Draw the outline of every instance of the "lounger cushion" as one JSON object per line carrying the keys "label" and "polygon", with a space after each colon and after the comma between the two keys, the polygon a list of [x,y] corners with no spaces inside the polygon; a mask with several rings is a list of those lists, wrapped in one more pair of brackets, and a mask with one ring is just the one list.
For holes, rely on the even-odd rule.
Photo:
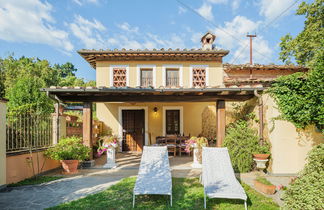
{"label": "lounger cushion", "polygon": [[172,185],[171,174],[168,156],[167,147],[165,146],[144,146],[143,152],[142,156],[138,175],[134,189],[134,195],[145,194],[158,194],[171,195],[172,191]]}

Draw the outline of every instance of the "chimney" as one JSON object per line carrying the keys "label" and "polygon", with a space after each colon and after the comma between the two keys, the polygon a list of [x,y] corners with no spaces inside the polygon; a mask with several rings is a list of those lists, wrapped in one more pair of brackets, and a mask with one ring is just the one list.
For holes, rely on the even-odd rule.
{"label": "chimney", "polygon": [[201,39],[202,46],[202,50],[212,50],[213,48],[213,43],[216,38],[216,36],[210,32],[207,32]]}

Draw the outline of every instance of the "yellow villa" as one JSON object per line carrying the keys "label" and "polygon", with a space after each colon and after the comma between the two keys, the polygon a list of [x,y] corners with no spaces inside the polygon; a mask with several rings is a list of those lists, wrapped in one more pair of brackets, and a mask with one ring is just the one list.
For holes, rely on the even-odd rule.
{"label": "yellow villa", "polygon": [[236,102],[242,102],[254,99],[259,101],[255,109],[260,121],[259,132],[260,137],[270,141],[272,159],[269,170],[272,174],[295,174],[304,166],[306,154],[321,137],[313,128],[309,128],[307,132],[297,132],[296,128],[289,122],[273,119],[279,115],[274,102],[271,97],[263,92],[274,79],[281,75],[285,75],[300,71],[308,71],[304,68],[295,66],[263,65],[236,65],[222,64],[223,57],[228,55],[229,51],[215,48],[213,44],[217,36],[208,32],[201,38],[202,48],[189,50],[185,49],[135,50],[81,50],[77,52],[96,70],[96,81],[97,87],[53,87],[43,89],[52,97],[63,102],[84,102],[83,139],[91,147],[91,105],[95,102],[98,119],[104,122],[105,127],[120,137],[121,151],[141,151],[144,145],[151,145],[156,143],[156,139],[162,136],[173,134],[180,136],[206,136],[217,140],[217,146],[221,146],[225,136],[226,124],[230,121],[231,103]]}

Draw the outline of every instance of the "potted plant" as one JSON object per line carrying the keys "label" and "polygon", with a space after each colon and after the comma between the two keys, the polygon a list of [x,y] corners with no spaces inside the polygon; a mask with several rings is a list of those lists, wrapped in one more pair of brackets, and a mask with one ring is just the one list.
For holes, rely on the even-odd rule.
{"label": "potted plant", "polygon": [[85,160],[85,159],[89,158],[90,148],[82,144],[82,139],[74,136],[73,137],[61,138],[57,144],[53,147],[52,147],[45,151],[44,155],[49,158],[56,160],[60,160],[61,163],[64,170],[63,174],[73,174],[78,172],[77,168],[79,163],[79,161]]}
{"label": "potted plant", "polygon": [[276,186],[274,185],[270,182],[264,177],[258,176],[254,181],[254,185],[256,189],[266,194],[267,194],[271,195],[275,193],[276,189]]}
{"label": "potted plant", "polygon": [[103,168],[113,168],[117,167],[117,164],[115,162],[115,154],[116,148],[118,148],[119,147],[118,142],[118,137],[114,135],[108,135],[100,138],[98,142],[99,146],[97,152],[98,150],[98,156],[101,156],[106,150],[107,154],[107,161]]}
{"label": "potted plant", "polygon": [[197,137],[193,136],[188,140],[186,142],[186,146],[185,150],[188,154],[189,153],[193,150],[193,161],[192,168],[200,168],[203,166],[201,165],[202,159],[202,147],[207,147],[208,145],[208,139],[204,137]]}
{"label": "potted plant", "polygon": [[256,159],[261,160],[265,160],[269,158],[270,154],[270,146],[267,142],[263,142],[262,144],[257,145],[257,146],[253,154],[253,157]]}

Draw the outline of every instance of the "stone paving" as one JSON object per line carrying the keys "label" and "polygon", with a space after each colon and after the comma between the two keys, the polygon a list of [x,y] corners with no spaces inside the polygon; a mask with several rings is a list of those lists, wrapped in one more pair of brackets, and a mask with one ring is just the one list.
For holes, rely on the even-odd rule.
{"label": "stone paving", "polygon": [[[102,169],[101,165],[105,163],[105,157],[101,158],[96,161],[96,166],[91,169],[81,169],[79,174],[50,182],[38,185],[11,188],[4,192],[0,192],[0,210],[23,209],[42,209],[58,205],[58,204],[78,199],[87,196],[87,195],[99,192],[115,184],[124,178],[137,175],[140,158],[140,154],[117,154],[117,162],[119,166],[117,169]],[[192,170],[190,167],[190,162],[192,161],[192,157],[171,158],[170,157],[170,162],[172,169],[172,175],[175,177],[186,177],[190,176],[195,177],[200,175],[199,170]],[[48,175],[57,175],[59,172],[53,172]]]}
{"label": "stone paving", "polygon": [[[105,162],[105,156],[96,160],[96,166],[90,169],[81,169],[77,175],[65,176],[65,178],[38,185],[11,188],[6,191],[0,193],[0,210],[23,209],[42,209],[58,205],[58,204],[78,199],[94,193],[99,192],[115,184],[124,178],[137,175],[140,159],[140,154],[117,154],[118,169],[102,169],[101,167]],[[192,157],[170,157],[170,163],[173,177],[199,177],[201,172],[199,169],[193,169],[189,166],[192,162]],[[253,181],[256,176],[255,172],[247,174],[241,174],[237,176],[244,182],[253,187]],[[290,179],[286,177],[267,177],[272,183],[276,185],[280,184],[287,185]],[[281,206],[282,202],[277,194],[270,196],[276,202]],[[48,174],[51,175],[58,175],[59,171]]]}

